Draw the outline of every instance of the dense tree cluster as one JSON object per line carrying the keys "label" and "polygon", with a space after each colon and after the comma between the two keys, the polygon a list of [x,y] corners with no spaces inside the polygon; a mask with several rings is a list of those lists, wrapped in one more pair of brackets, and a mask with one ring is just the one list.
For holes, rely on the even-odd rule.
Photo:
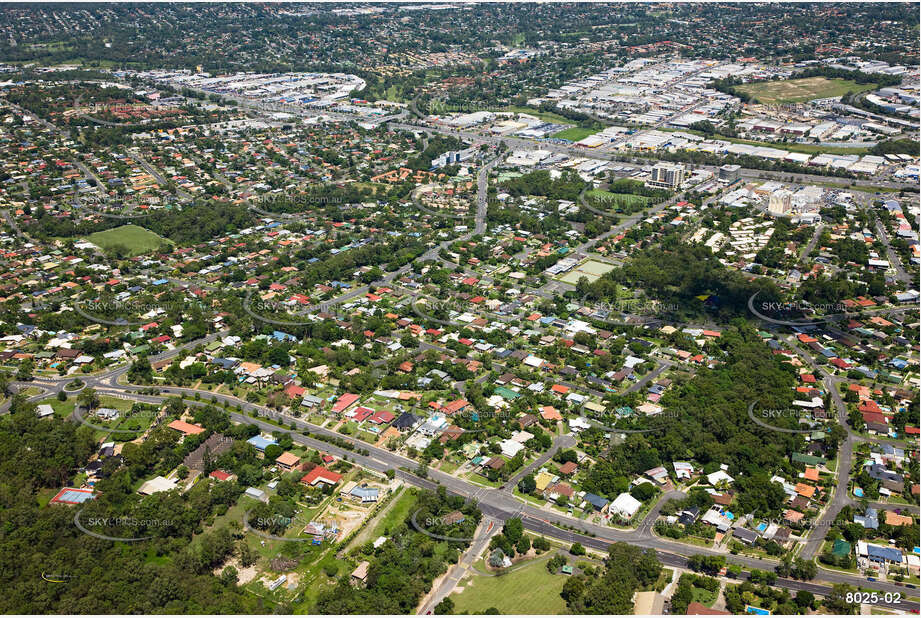
{"label": "dense tree cluster", "polygon": [[623,543],[613,543],[609,549],[604,572],[598,577],[576,576],[567,581],[561,594],[567,600],[567,608],[574,614],[631,614],[633,610],[633,597],[636,590],[649,589],[658,581],[662,566],[653,550],[645,549]]}
{"label": "dense tree cluster", "polygon": [[[392,533],[391,539],[364,557],[370,564],[365,587],[356,587],[350,583],[348,575],[341,577],[336,586],[320,593],[314,612],[324,614],[412,614],[424,594],[428,591],[433,580],[446,571],[450,564],[456,562],[468,542],[463,540],[447,541],[434,538],[431,534],[460,539],[472,539],[481,515],[475,505],[457,497],[448,496],[441,486],[437,492],[420,492],[409,516]],[[445,516],[456,509],[465,515],[464,522],[453,524]]]}

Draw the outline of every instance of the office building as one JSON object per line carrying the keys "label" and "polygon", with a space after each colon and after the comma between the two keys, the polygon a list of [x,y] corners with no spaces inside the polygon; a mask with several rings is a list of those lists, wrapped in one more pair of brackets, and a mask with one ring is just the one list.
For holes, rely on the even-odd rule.
{"label": "office building", "polygon": [[768,212],[773,215],[789,215],[792,210],[792,202],[793,194],[788,190],[784,189],[780,189],[771,193],[769,200]]}
{"label": "office building", "polygon": [[741,166],[728,164],[720,167],[718,173],[718,180],[723,183],[728,184],[732,184],[740,179],[740,172]]}
{"label": "office building", "polygon": [[662,163],[658,163],[652,168],[651,178],[646,184],[652,187],[671,189],[678,189],[681,185],[684,179],[685,168],[682,164]]}

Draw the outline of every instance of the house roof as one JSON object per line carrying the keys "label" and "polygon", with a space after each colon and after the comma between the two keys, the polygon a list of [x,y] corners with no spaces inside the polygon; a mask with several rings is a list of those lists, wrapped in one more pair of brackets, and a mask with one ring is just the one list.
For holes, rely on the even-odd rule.
{"label": "house roof", "polygon": [[600,496],[592,493],[586,493],[582,498],[597,508],[604,508],[608,503],[608,501]]}
{"label": "house roof", "polygon": [[276,462],[282,465],[287,466],[293,466],[298,464],[301,458],[292,453],[286,451],[276,458]]}
{"label": "house roof", "polygon": [[206,428],[180,420],[175,420],[168,424],[168,427],[187,435],[196,435],[205,432]]}
{"label": "house roof", "polygon": [[328,484],[335,485],[342,479],[342,475],[328,470],[325,467],[317,466],[300,479],[302,483],[313,486],[319,482],[323,482]]}
{"label": "house roof", "polygon": [[338,398],[332,407],[332,412],[336,413],[340,413],[358,401],[359,397],[357,394],[345,393]]}

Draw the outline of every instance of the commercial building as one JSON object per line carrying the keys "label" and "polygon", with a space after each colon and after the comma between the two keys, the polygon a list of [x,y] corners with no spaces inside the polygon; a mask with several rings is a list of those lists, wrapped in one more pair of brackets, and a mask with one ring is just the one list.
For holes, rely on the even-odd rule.
{"label": "commercial building", "polygon": [[768,211],[770,214],[777,215],[789,215],[792,211],[792,202],[793,194],[789,190],[783,189],[772,192],[769,199]]}
{"label": "commercial building", "polygon": [[737,165],[728,164],[720,167],[718,173],[718,179],[721,183],[732,184],[740,179],[740,172],[741,166]]}
{"label": "commercial building", "polygon": [[653,167],[650,180],[646,184],[655,188],[678,189],[684,180],[685,168],[682,164],[662,163],[658,163]]}

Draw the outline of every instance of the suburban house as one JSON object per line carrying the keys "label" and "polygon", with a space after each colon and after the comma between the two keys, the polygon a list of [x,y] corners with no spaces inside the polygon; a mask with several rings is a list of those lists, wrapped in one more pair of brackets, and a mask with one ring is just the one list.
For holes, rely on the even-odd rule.
{"label": "suburban house", "polygon": [[331,471],[321,466],[316,466],[301,478],[301,482],[310,486],[317,486],[321,483],[334,486],[341,481],[342,475]]}

